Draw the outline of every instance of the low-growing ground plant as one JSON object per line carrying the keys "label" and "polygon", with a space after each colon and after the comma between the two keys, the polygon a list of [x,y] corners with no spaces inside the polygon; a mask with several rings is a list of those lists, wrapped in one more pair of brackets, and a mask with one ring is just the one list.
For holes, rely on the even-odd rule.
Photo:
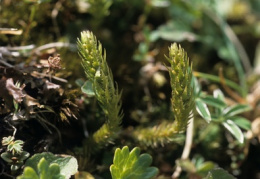
{"label": "low-growing ground plant", "polygon": [[37,179],[109,179],[176,179],[258,178],[259,170],[258,166],[259,138],[259,100],[259,46],[253,50],[260,36],[259,25],[259,16],[260,4],[254,1],[230,0],[196,0],[192,1],[172,0],[131,1],[119,0],[78,0],[74,1],[56,0],[1,0],[0,5],[0,137],[2,143],[0,150],[0,178]]}

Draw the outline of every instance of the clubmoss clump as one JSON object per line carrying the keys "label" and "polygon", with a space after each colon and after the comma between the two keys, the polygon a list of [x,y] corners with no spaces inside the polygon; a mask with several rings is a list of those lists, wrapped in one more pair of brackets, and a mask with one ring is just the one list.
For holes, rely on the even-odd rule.
{"label": "clubmoss clump", "polygon": [[101,146],[106,144],[112,140],[120,130],[120,126],[123,115],[121,109],[121,91],[120,93],[117,86],[114,82],[112,73],[106,61],[106,53],[102,51],[102,47],[101,43],[97,41],[96,37],[89,31],[85,31],[81,33],[81,39],[78,39],[78,45],[79,53],[82,59],[82,65],[84,69],[86,75],[88,79],[92,84],[95,95],[99,103],[107,118],[105,124],[98,130],[93,134],[92,138],[88,139],[93,143],[93,142]]}
{"label": "clubmoss clump", "polygon": [[181,47],[181,46],[178,47],[176,43],[175,43],[170,46],[169,51],[169,57],[165,57],[169,62],[171,66],[168,68],[170,76],[170,80],[172,91],[172,95],[171,102],[175,120],[174,122],[176,131],[184,131],[187,125],[189,120],[191,117],[191,113],[194,107],[194,99],[192,82],[192,64],[190,67],[190,63],[186,52]]}
{"label": "clubmoss clump", "polygon": [[155,147],[159,145],[163,145],[170,142],[177,141],[181,138],[178,133],[184,132],[188,124],[189,120],[192,116],[192,111],[194,107],[194,97],[192,81],[192,67],[190,63],[186,53],[180,46],[178,48],[177,44],[172,44],[169,49],[169,57],[166,57],[170,64],[170,67],[167,67],[170,75],[170,82],[172,90],[172,96],[171,100],[172,108],[174,115],[174,121],[166,120],[155,126],[145,128],[141,127],[137,128],[133,133],[135,138],[141,145],[145,144],[145,146],[151,146]]}

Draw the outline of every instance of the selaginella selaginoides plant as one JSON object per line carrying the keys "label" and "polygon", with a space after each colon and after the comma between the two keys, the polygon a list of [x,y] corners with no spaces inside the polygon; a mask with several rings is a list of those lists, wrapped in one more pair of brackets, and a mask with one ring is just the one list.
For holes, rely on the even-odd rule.
{"label": "selaginella selaginoides plant", "polygon": [[[120,130],[120,126],[122,118],[121,103],[121,92],[119,92],[117,85],[115,85],[111,71],[106,61],[106,51],[103,52],[101,43],[97,41],[96,37],[89,31],[82,31],[80,40],[78,38],[78,48],[80,56],[82,59],[82,65],[89,83],[91,84],[96,97],[103,111],[106,116],[106,122],[91,136],[87,139],[86,144],[86,150],[94,149],[95,148],[97,149],[107,144],[112,141]],[[92,147],[94,143],[95,147]]]}
{"label": "selaginella selaginoides plant", "polygon": [[194,107],[194,102],[193,87],[191,82],[192,80],[192,67],[190,67],[189,62],[189,58],[188,60],[187,53],[181,47],[180,45],[178,48],[177,44],[173,44],[169,49],[169,57],[165,58],[170,62],[171,66],[171,67],[168,68],[170,76],[170,80],[172,91],[172,96],[171,101],[172,107],[174,114],[175,119],[174,124],[174,130],[180,132],[184,131],[187,125],[189,120],[192,116],[192,111]]}
{"label": "selaginella selaginoides plant", "polygon": [[174,43],[170,46],[169,51],[169,56],[166,58],[171,65],[167,68],[169,72],[170,78],[170,82],[172,90],[172,99],[171,97],[172,110],[174,114],[174,121],[168,120],[162,121],[159,125],[151,127],[145,128],[139,128],[133,133],[138,142],[147,146],[156,146],[160,144],[163,145],[166,143],[173,141],[178,133],[184,132],[192,116],[192,112],[194,107],[194,98],[192,80],[192,67],[187,56],[186,52],[181,47]]}
{"label": "selaginella selaginoides plant", "polygon": [[[106,53],[103,52],[101,43],[97,41],[92,32],[85,31],[81,33],[81,39],[78,40],[78,45],[79,53],[82,59],[82,63],[85,72],[90,84],[92,85],[95,96],[99,103],[107,118],[107,119],[103,126],[87,139],[84,146],[86,146],[85,150],[89,152],[90,148],[94,144],[97,149],[107,144],[112,140],[113,140],[120,130],[120,124],[122,119],[121,104],[120,97],[121,99],[121,93],[119,93],[118,89],[113,80],[113,76],[106,62]],[[160,125],[149,127],[139,127],[134,130],[132,137],[142,146],[156,146],[160,144],[163,145],[174,140],[178,134],[184,132],[191,116],[194,105],[194,99],[192,83],[192,68],[186,53],[179,45],[179,48],[176,44],[172,44],[169,49],[169,56],[166,57],[170,64],[168,68],[172,90],[172,97],[171,99],[172,109],[174,116],[174,121],[173,119],[161,121]]]}

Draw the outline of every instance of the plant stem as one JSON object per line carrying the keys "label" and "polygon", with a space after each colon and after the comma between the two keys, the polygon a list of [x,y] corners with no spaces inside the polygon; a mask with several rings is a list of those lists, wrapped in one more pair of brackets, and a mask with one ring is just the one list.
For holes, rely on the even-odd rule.
{"label": "plant stem", "polygon": [[[189,156],[191,150],[193,138],[193,134],[194,120],[193,113],[189,123],[188,128],[187,126],[186,139],[185,144],[181,158],[183,160],[187,159]],[[176,169],[172,175],[172,179],[174,179],[178,178],[182,170],[183,169],[179,166],[177,166]]]}
{"label": "plant stem", "polygon": [[73,44],[65,42],[52,42],[54,43],[49,43],[38,47],[34,49],[33,48],[33,53],[38,54],[36,55],[40,54],[41,51],[52,48],[58,48],[67,47],[72,50],[76,50],[77,48],[76,44]]}

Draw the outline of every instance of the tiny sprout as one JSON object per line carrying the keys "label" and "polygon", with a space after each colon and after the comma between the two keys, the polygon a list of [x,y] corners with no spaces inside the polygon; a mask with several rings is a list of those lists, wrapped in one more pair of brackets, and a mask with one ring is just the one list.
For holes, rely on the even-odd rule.
{"label": "tiny sprout", "polygon": [[9,152],[5,152],[1,154],[1,158],[9,164],[11,165],[11,171],[15,172],[16,171],[23,165],[25,159],[26,159],[29,157],[29,153],[24,151],[23,152],[15,154],[13,154]]}
{"label": "tiny sprout", "polygon": [[11,165],[11,170],[12,172],[16,172],[23,164],[25,159],[26,159],[29,157],[29,153],[25,151],[23,151],[23,146],[24,142],[21,140],[14,140],[14,138],[13,136],[9,136],[7,137],[3,137],[2,141],[2,145],[5,146],[7,146],[7,151],[2,153],[1,156],[1,158],[9,164]]}
{"label": "tiny sprout", "polygon": [[24,142],[21,140],[15,140],[17,141],[12,141],[9,145],[8,143],[7,151],[9,151],[13,153],[13,154],[17,153],[21,153],[23,149],[22,150]]}

